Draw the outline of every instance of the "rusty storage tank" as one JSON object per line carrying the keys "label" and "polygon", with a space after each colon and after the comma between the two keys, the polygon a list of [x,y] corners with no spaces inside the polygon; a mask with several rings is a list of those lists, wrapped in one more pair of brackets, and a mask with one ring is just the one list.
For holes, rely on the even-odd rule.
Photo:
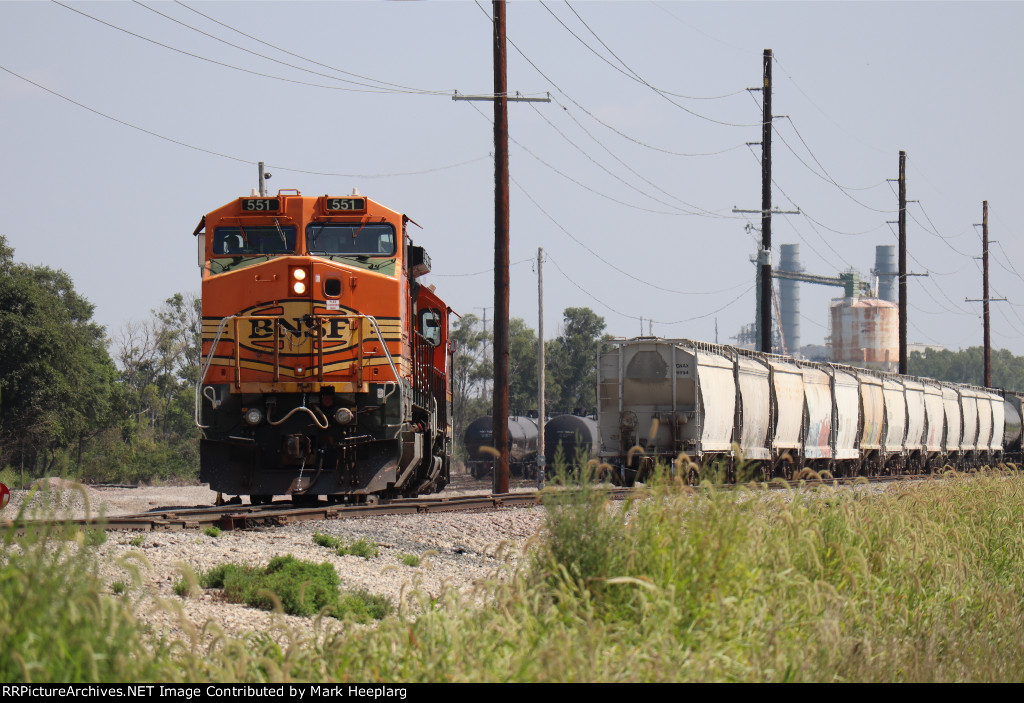
{"label": "rusty storage tank", "polygon": [[899,324],[898,305],[889,301],[873,298],[848,297],[834,300],[831,306],[831,328],[832,356],[834,362],[864,368],[871,368],[892,372],[897,370],[899,357]]}
{"label": "rusty storage tank", "polygon": [[[538,428],[535,420],[527,417],[513,416],[508,418],[509,456],[509,470],[512,475],[527,476],[533,474],[538,448]],[[468,454],[467,467],[473,477],[479,478],[490,474],[493,469],[493,455],[480,448],[494,446],[492,416],[482,416],[473,421],[466,429],[463,440]]]}
{"label": "rusty storage tank", "polygon": [[546,466],[553,472],[556,465],[556,458],[560,455],[563,462],[568,466],[577,466],[581,453],[585,454],[584,462],[597,456],[600,446],[598,423],[592,418],[563,413],[552,418],[545,424],[545,442],[544,451]]}

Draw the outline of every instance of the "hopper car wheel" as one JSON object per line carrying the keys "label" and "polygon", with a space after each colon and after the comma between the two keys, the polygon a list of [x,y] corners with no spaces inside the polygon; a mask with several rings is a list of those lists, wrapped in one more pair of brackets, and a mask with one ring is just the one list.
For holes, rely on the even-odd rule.
{"label": "hopper car wheel", "polygon": [[699,485],[699,474],[698,470],[694,468],[689,468],[687,476],[687,484],[691,486],[695,486]]}

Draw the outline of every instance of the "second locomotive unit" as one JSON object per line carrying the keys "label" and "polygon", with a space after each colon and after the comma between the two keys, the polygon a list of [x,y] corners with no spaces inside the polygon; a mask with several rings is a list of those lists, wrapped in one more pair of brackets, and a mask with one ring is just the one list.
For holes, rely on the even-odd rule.
{"label": "second locomotive unit", "polygon": [[369,496],[397,497],[439,491],[449,482],[451,441],[448,328],[449,308],[419,278],[430,271],[429,257],[408,235],[409,218],[361,195],[305,197],[297,191],[282,191],[274,196],[240,197],[205,215],[197,230],[202,271],[203,354],[196,401],[196,420],[201,429],[201,480],[222,493],[250,496],[253,503],[269,502],[274,495],[288,495],[299,502],[322,495],[362,500]]}

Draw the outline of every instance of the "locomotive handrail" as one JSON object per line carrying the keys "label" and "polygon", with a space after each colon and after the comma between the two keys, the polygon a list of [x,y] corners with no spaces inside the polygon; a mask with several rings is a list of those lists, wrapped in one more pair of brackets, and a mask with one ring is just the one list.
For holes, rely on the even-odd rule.
{"label": "locomotive handrail", "polygon": [[198,428],[205,429],[210,427],[202,424],[201,414],[202,414],[201,391],[206,375],[212,363],[216,349],[219,345],[223,331],[228,321],[236,317],[235,315],[231,315],[222,319],[220,323],[208,356],[205,363],[202,367],[198,376],[196,387],[195,400],[195,421]]}
{"label": "locomotive handrail", "polygon": [[[248,316],[230,315],[221,320],[205,361],[200,370],[196,385],[194,417],[196,425],[199,429],[206,429],[210,426],[202,424],[202,409],[203,385],[228,322],[242,318],[271,318],[278,319],[278,316]],[[344,315],[318,315],[318,317],[340,317],[366,319],[370,323],[395,379],[399,379],[399,373],[376,320],[373,316],[361,314],[348,314]],[[240,361],[239,355],[237,324],[233,342],[237,384]],[[274,363],[275,373],[275,381],[279,381],[279,363],[278,344],[275,344],[275,359]],[[323,381],[323,360],[322,344],[319,348],[318,377]],[[385,402],[397,387],[397,382],[385,381],[385,388],[389,382],[393,386],[391,391],[384,396]],[[275,324],[275,342],[280,332]]]}

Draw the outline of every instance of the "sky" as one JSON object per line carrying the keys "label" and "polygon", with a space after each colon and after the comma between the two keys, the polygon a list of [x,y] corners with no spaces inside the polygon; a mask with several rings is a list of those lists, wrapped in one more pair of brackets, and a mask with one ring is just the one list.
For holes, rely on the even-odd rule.
{"label": "sky", "polygon": [[[773,206],[803,213],[773,217],[774,262],[781,244],[797,243],[806,272],[833,277],[850,268],[870,276],[877,244],[896,244],[898,154],[906,150],[910,270],[909,293],[909,341],[962,349],[982,342],[981,299],[981,202],[989,201],[992,298],[992,346],[1024,355],[1024,245],[1013,209],[1024,181],[1024,143],[1021,138],[1024,3],[1015,2],[522,2],[507,4],[509,90],[552,101],[510,103],[511,243],[511,314],[537,328],[537,251],[544,247],[545,336],[557,336],[565,307],[591,307],[616,337],[645,333],[727,343],[755,316],[754,265],[761,218],[732,211],[760,209],[761,92],[763,49],[773,50]],[[487,101],[452,101],[452,94],[485,95],[493,91],[490,2],[0,2],[0,133],[4,214],[0,228],[19,261],[66,270],[112,337],[177,292],[200,291],[194,229],[203,215],[257,186],[257,162],[266,161],[271,192],[291,187],[309,195],[361,193],[413,218],[415,243],[425,246],[434,264],[428,279],[455,312],[493,318],[493,106]],[[801,284],[802,344],[824,342],[834,288]]]}

